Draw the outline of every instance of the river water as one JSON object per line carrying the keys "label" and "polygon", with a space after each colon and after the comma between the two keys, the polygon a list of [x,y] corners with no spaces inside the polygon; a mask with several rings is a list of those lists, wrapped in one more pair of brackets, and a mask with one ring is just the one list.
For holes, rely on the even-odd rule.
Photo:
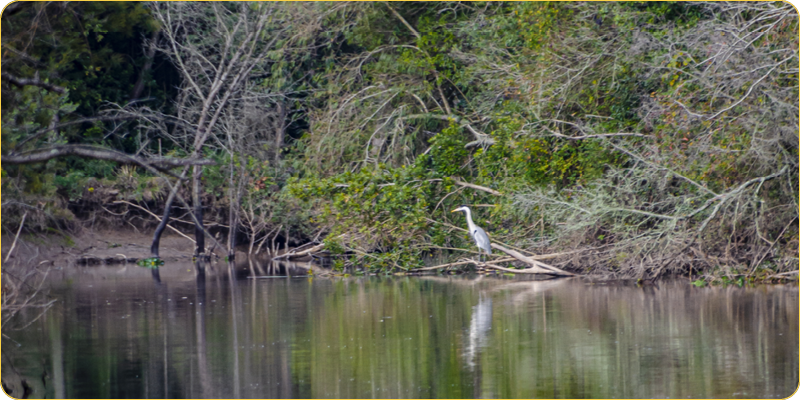
{"label": "river water", "polygon": [[[201,269],[190,263],[174,263],[161,267],[157,281],[150,270],[135,266],[73,266],[51,271],[48,286],[55,305],[31,324],[35,311],[24,313],[14,326],[25,329],[8,331],[3,341],[3,374],[12,368],[32,387],[31,397],[68,398],[653,398],[786,398],[798,387],[798,290],[797,286],[719,287],[695,288],[684,280],[661,282],[656,287],[594,282],[583,279],[536,280],[518,275],[321,277],[308,274],[308,265],[281,266],[212,264]],[[287,275],[287,270],[293,277],[252,278],[269,274]]]}

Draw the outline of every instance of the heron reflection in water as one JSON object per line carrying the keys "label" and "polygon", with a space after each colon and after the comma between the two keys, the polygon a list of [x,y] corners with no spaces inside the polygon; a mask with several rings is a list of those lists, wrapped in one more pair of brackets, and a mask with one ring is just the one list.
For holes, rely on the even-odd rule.
{"label": "heron reflection in water", "polygon": [[493,309],[491,297],[485,295],[481,292],[478,304],[472,307],[472,314],[468,334],[468,339],[464,353],[466,363],[470,369],[474,369],[477,357],[479,359],[480,350],[488,345],[488,336],[491,330]]}

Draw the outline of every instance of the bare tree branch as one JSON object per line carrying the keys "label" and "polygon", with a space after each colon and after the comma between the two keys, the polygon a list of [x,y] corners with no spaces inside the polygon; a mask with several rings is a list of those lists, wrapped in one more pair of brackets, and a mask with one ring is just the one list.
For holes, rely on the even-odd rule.
{"label": "bare tree branch", "polygon": [[137,118],[137,116],[129,115],[115,115],[111,116],[104,116],[84,118],[55,125],[49,127],[32,133],[21,140],[16,145],[17,148],[21,148],[25,144],[40,137],[46,133],[59,130],[65,127],[87,123],[105,121],[110,121],[131,120]]}
{"label": "bare tree branch", "polygon": [[134,164],[142,166],[166,166],[171,167],[191,165],[215,165],[213,160],[193,158],[181,159],[162,157],[145,158],[137,156],[133,156],[114,150],[96,146],[84,145],[72,145],[67,144],[47,147],[21,153],[11,153],[2,156],[2,164],[26,164],[42,162],[58,157],[70,155],[113,161],[125,164]]}
{"label": "bare tree branch", "polygon": [[2,72],[0,75],[2,78],[10,83],[20,87],[27,86],[36,86],[41,87],[47,90],[61,94],[65,94],[67,91],[67,89],[63,87],[45,82],[37,78],[23,78],[17,77],[7,72]]}
{"label": "bare tree branch", "polygon": [[496,190],[489,188],[470,183],[462,181],[454,177],[453,178],[454,183],[460,186],[467,187],[478,190],[486,192],[492,194],[496,196],[500,196],[503,194]]}

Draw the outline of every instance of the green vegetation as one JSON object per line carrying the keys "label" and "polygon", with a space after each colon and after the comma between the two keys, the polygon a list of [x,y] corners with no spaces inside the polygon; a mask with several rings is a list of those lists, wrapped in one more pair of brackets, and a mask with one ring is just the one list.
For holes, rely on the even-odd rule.
{"label": "green vegetation", "polygon": [[[736,283],[741,275],[766,281],[797,269],[798,95],[798,19],[792,6],[780,2],[743,4],[662,2],[586,3],[541,2],[475,3],[165,3],[31,3],[3,14],[3,184],[5,233],[15,231],[23,210],[36,209],[28,227],[68,226],[84,215],[86,202],[155,222],[130,203],[162,211],[171,189],[207,224],[232,226],[254,252],[277,241],[297,245],[319,239],[336,257],[335,266],[361,265],[373,272],[400,271],[422,266],[429,257],[455,258],[475,252],[461,216],[448,211],[467,203],[494,241],[537,253],[572,252],[553,261],[565,269],[611,276],[648,279],[666,274],[688,274],[715,282],[719,276]],[[120,166],[114,156],[53,158],[37,163],[21,163],[20,156],[44,154],[55,145],[88,145],[149,158],[138,167]],[[170,174],[150,162],[160,155],[182,160],[202,157],[216,164]],[[192,182],[192,194],[175,183],[177,174]]]}
{"label": "green vegetation", "polygon": [[145,267],[151,269],[156,269],[159,267],[164,265],[164,261],[162,259],[156,258],[147,258],[145,259],[141,259],[137,261],[137,265],[143,267]]}

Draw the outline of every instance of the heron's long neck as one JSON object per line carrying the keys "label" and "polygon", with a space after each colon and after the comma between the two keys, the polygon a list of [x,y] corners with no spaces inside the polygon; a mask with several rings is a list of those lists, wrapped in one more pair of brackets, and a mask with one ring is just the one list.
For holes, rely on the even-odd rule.
{"label": "heron's long neck", "polygon": [[474,232],[475,228],[475,225],[471,217],[471,213],[469,209],[464,210],[466,214],[466,218],[469,230],[470,233]]}

